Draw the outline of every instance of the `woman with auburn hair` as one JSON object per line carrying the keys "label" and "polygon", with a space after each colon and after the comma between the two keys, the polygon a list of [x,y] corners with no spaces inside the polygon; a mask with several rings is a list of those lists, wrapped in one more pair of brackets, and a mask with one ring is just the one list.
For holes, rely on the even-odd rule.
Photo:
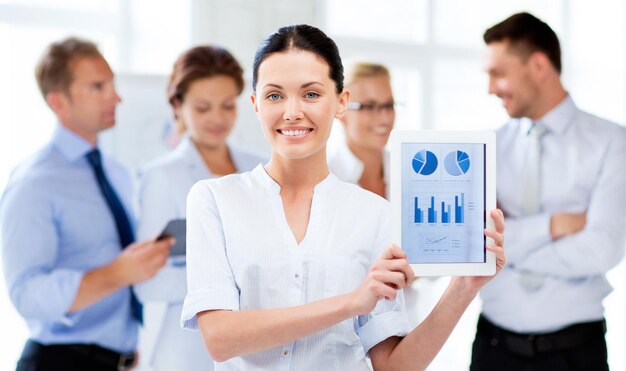
{"label": "woman with auburn hair", "polygon": [[[184,219],[186,214],[186,199],[188,191],[196,181],[250,170],[263,161],[260,157],[228,145],[226,141],[235,123],[237,116],[237,99],[243,89],[243,71],[236,59],[225,49],[212,46],[198,46],[183,53],[176,62],[169,79],[168,98],[174,112],[177,128],[184,136],[174,151],[148,165],[142,175],[139,200],[141,214],[137,234],[140,238],[157,236],[171,219]],[[186,284],[186,263],[184,257],[171,257],[169,263],[154,278],[134,287],[139,299],[147,305],[148,315],[144,330],[155,338],[144,336],[142,357],[156,370],[211,370],[213,362],[204,349],[201,337],[194,333],[182,330],[179,325],[182,303],[187,291]]]}

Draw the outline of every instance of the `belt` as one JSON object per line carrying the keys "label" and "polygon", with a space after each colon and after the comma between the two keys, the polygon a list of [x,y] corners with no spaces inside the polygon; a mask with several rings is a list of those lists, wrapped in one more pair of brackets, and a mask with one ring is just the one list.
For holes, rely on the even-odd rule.
{"label": "belt", "polygon": [[477,335],[490,337],[492,346],[501,344],[511,353],[523,356],[530,357],[567,350],[588,344],[592,344],[604,340],[604,336],[606,332],[606,320],[575,324],[554,332],[546,333],[517,333],[502,328],[494,324],[481,315],[478,321],[477,330]]}
{"label": "belt", "polygon": [[45,349],[53,350],[55,349],[65,349],[92,359],[98,362],[115,368],[119,371],[124,371],[129,370],[135,361],[135,353],[121,353],[93,344],[58,344],[44,345],[29,339],[26,346],[28,352],[37,353]]}

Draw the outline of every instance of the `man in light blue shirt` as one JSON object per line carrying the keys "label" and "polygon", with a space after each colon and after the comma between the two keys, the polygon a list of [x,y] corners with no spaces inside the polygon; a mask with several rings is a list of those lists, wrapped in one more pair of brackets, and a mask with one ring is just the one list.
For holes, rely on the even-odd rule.
{"label": "man in light blue shirt", "polygon": [[515,370],[608,370],[603,300],[612,290],[604,274],[621,261],[626,240],[626,174],[623,170],[623,162],[626,157],[626,129],[580,110],[560,82],[561,65],[559,41],[548,25],[528,13],[519,13],[485,31],[484,39],[488,48],[486,69],[489,76],[489,92],[499,97],[512,120],[497,132],[498,146],[497,152],[498,204],[506,216],[509,265],[481,291],[483,307],[474,344],[471,371]]}
{"label": "man in light blue shirt", "polygon": [[129,368],[134,362],[138,326],[141,319],[140,307],[135,305],[130,285],[151,277],[164,265],[172,240],[131,243],[133,220],[131,213],[132,183],[126,171],[108,156],[101,157],[97,148],[97,134],[115,124],[115,109],[120,100],[114,88],[112,71],[93,43],[75,38],[70,38],[51,45],[41,59],[36,70],[37,81],[44,98],[57,117],[59,123],[49,144],[14,171],[0,202],[0,234],[5,277],[12,302],[26,321],[31,334],[18,364],[17,370],[121,370]]}

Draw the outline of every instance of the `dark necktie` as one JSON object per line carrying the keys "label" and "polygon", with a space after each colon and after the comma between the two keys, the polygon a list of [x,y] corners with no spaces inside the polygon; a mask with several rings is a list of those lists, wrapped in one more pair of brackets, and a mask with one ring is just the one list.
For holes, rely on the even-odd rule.
{"label": "dark necktie", "polygon": [[[86,154],[87,159],[93,170],[102,195],[103,195],[110,210],[113,215],[122,250],[134,242],[134,236],[128,216],[121,202],[114,189],[107,179],[102,166],[100,151],[95,149]],[[137,319],[140,323],[143,323],[143,315],[142,306],[135,295],[131,287],[131,308],[133,317]]]}

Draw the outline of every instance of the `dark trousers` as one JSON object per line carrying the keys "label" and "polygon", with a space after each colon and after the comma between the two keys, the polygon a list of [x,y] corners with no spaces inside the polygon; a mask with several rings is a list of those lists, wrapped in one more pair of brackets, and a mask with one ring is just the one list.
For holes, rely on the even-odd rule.
{"label": "dark trousers", "polygon": [[606,342],[604,335],[606,328],[605,321],[598,321],[573,325],[561,330],[552,333],[534,334],[520,334],[502,329],[481,316],[477,328],[477,334],[473,345],[470,371],[608,371]]}
{"label": "dark trousers", "polygon": [[123,365],[130,366],[132,360],[123,359],[121,364],[115,352],[93,345],[73,344],[61,345],[45,345],[29,340],[26,344],[19,360],[17,364],[16,371],[119,371],[118,365],[123,366]]}

